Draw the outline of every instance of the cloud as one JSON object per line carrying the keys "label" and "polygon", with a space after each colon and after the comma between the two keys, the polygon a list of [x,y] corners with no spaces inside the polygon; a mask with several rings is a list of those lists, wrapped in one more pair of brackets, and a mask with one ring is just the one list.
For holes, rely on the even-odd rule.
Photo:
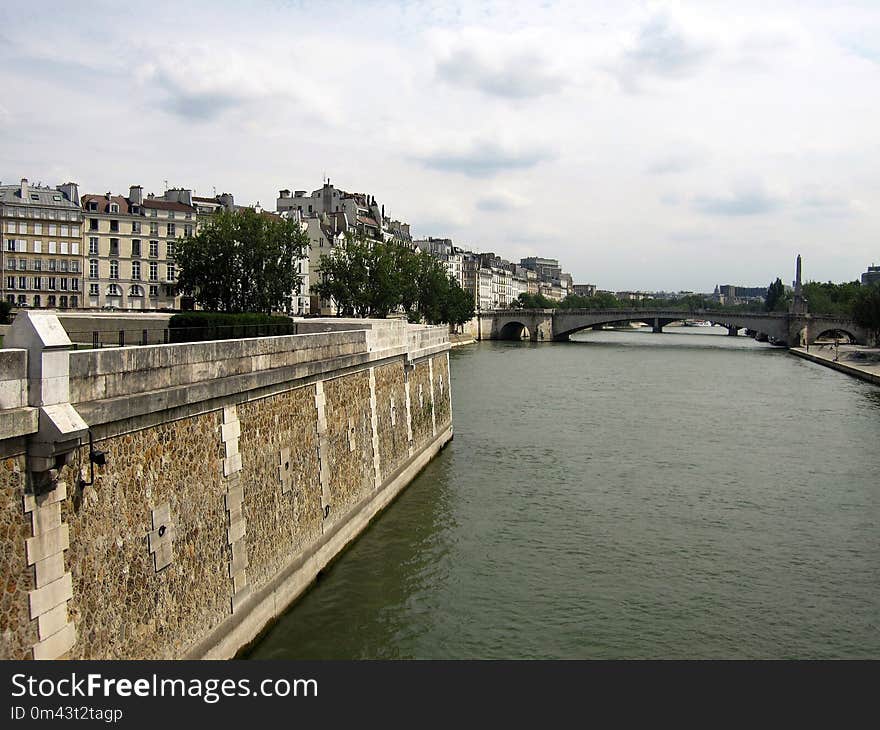
{"label": "cloud", "polygon": [[726,196],[712,197],[698,197],[694,199],[693,206],[696,211],[706,215],[735,217],[760,215],[773,212],[783,207],[783,199],[772,196],[758,188],[749,190],[742,190]]}
{"label": "cloud", "polygon": [[645,77],[680,79],[688,77],[696,73],[713,53],[712,47],[706,42],[697,40],[684,32],[665,14],[661,13],[654,16],[641,27],[633,43],[622,53],[612,70],[625,89],[632,92],[638,91],[641,79]]}
{"label": "cloud", "polygon": [[695,153],[683,152],[669,154],[655,160],[646,167],[646,173],[653,175],[663,175],[676,174],[689,171],[695,167],[698,163],[699,158]]}
{"label": "cloud", "polygon": [[439,78],[451,84],[476,89],[489,95],[512,99],[532,98],[555,93],[561,90],[567,80],[541,46],[531,41],[517,41],[510,38],[471,33],[458,38],[441,53],[436,63],[436,73]]}
{"label": "cloud", "polygon": [[476,208],[485,212],[504,212],[516,210],[526,207],[529,203],[527,199],[515,194],[502,191],[489,194],[478,199],[476,203]]}
{"label": "cloud", "polygon": [[491,177],[501,172],[532,168],[542,162],[552,159],[555,155],[551,150],[539,144],[523,145],[511,145],[492,140],[476,139],[465,147],[458,146],[451,149],[441,149],[421,157],[420,161],[426,168],[440,171],[458,173],[477,178]]}

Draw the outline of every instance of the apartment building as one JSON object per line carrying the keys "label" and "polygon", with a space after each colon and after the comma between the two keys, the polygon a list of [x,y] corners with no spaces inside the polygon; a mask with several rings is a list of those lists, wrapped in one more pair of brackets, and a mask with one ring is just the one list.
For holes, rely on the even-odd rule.
{"label": "apartment building", "polygon": [[144,198],[142,186],[130,186],[128,197],[110,193],[82,195],[87,268],[86,274],[88,304],[89,308],[139,310],[180,309],[180,301],[176,287],[175,247],[178,239],[193,236],[196,223],[196,212],[192,204],[190,191],[179,189],[168,190],[161,199],[151,194]]}
{"label": "apartment building", "polygon": [[74,309],[82,306],[82,221],[77,184],[68,183],[54,187],[32,185],[25,177],[17,185],[0,185],[0,297],[19,307]]}

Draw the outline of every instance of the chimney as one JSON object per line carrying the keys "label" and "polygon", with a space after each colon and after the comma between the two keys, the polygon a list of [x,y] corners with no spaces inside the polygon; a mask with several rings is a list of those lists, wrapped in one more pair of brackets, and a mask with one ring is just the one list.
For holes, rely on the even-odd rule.
{"label": "chimney", "polygon": [[27,178],[21,178],[21,196],[22,200],[28,200],[29,194],[29,189],[28,182]]}
{"label": "chimney", "polygon": [[72,182],[68,182],[62,185],[56,187],[57,190],[63,193],[66,198],[77,205],[81,204],[78,192],[78,185]]}
{"label": "chimney", "polygon": [[283,199],[290,198],[290,190],[286,189],[283,189],[279,191],[279,197]]}
{"label": "chimney", "polygon": [[232,194],[226,193],[222,193],[217,199],[222,206],[228,210],[232,211],[234,208],[234,198]]}
{"label": "chimney", "polygon": [[130,204],[135,205],[141,205],[143,201],[143,187],[139,185],[135,185],[130,187],[130,191],[129,200]]}

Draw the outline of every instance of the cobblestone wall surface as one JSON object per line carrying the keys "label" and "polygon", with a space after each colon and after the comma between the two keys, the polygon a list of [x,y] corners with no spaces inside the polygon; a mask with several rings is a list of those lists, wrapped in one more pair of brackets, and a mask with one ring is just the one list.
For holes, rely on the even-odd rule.
{"label": "cobblestone wall surface", "polygon": [[428,442],[432,437],[433,430],[432,423],[431,388],[429,364],[427,360],[416,363],[410,374],[409,381],[413,439],[415,447],[418,448]]}
{"label": "cobblestone wall surface", "polygon": [[[244,508],[247,521],[248,567],[248,582],[257,589],[272,578],[280,566],[321,535],[321,488],[319,479],[318,440],[316,426],[315,386],[308,386],[275,396],[253,401],[238,407],[241,430],[239,448],[242,453],[242,482],[244,486]],[[290,490],[285,489],[282,477],[289,481]],[[282,450],[286,459],[281,462]]]}
{"label": "cobblestone wall surface", "polygon": [[373,457],[369,371],[362,371],[344,377],[325,381],[326,413],[328,428],[328,462],[331,490],[331,509],[336,516],[343,515],[352,506],[374,489]]}
{"label": "cobblestone wall surface", "polygon": [[23,513],[23,497],[25,489],[25,459],[23,455],[0,459],[0,659],[31,659],[31,647],[38,639],[36,620],[30,620],[28,593],[35,588],[34,570],[26,563],[25,542],[32,535],[30,522]]}
{"label": "cobblestone wall surface", "polygon": [[383,480],[407,459],[409,446],[407,429],[405,392],[403,363],[398,362],[393,364],[377,367],[375,371],[376,387],[377,421],[379,440],[380,472]]}
{"label": "cobblestone wall surface", "polygon": [[433,357],[432,361],[434,385],[435,411],[436,424],[438,432],[448,427],[451,422],[451,418],[448,359],[446,352]]}
{"label": "cobblestone wall surface", "polygon": [[[230,588],[224,495],[220,466],[219,412],[214,412],[95,442],[95,446],[106,453],[106,467],[96,469],[95,485],[79,490],[71,486],[69,498],[63,503],[63,520],[70,525],[70,547],[65,556],[73,579],[73,597],[67,606],[77,629],[77,639],[70,658],[176,658],[202,635],[206,626],[216,625],[229,614]],[[152,510],[166,503],[170,506],[173,558],[169,565],[157,572],[147,535],[152,529]],[[65,468],[65,480],[72,486],[77,481],[73,469]],[[83,464],[87,462],[87,448],[80,455]]]}

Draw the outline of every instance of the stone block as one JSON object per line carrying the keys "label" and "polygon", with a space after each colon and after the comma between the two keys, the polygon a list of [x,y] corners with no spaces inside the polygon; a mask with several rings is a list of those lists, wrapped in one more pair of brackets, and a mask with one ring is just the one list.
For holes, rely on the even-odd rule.
{"label": "stone block", "polygon": [[236,613],[241,607],[251,596],[251,586],[246,586],[240,591],[234,594],[231,600],[231,607],[232,613]]}
{"label": "stone block", "polygon": [[228,476],[242,469],[242,460],[240,452],[223,460],[223,472],[224,476]]}
{"label": "stone block", "polygon": [[38,505],[43,506],[64,500],[67,496],[67,484],[63,481],[58,481],[54,489],[38,498],[31,494],[25,494],[23,498],[23,511],[26,513],[33,511]]}
{"label": "stone block", "polygon": [[29,592],[30,619],[34,619],[68,600],[73,597],[72,586],[72,578],[69,572],[60,578],[42,587]]}
{"label": "stone block", "polygon": [[244,537],[246,530],[246,518],[242,516],[231,523],[227,531],[228,544],[233,544]]}
{"label": "stone block", "polygon": [[231,510],[240,507],[243,501],[243,487],[239,485],[239,486],[229,489],[228,493],[224,497],[227,510]]}
{"label": "stone block", "polygon": [[74,645],[76,638],[76,633],[74,623],[68,623],[58,632],[34,645],[33,650],[34,660],[53,660],[59,658],[70,650]]}
{"label": "stone block", "polygon": [[65,573],[64,560],[64,553],[60,552],[39,561],[34,564],[35,568],[36,587],[41,588],[62,577]]}
{"label": "stone block", "polygon": [[59,528],[61,525],[61,506],[60,502],[55,502],[39,507],[31,512],[32,519],[33,535],[43,534]]}
{"label": "stone block", "polygon": [[173,556],[173,548],[171,542],[165,542],[158,546],[154,553],[155,565],[155,569],[157,572],[168,566],[172,562]]}
{"label": "stone block", "polygon": [[233,589],[234,593],[238,593],[248,585],[247,576],[247,572],[243,570],[236,573],[232,575],[233,583]]}
{"label": "stone block", "polygon": [[236,420],[231,422],[221,424],[221,441],[226,442],[236,440],[240,437],[240,421]]}
{"label": "stone block", "polygon": [[62,629],[69,621],[67,602],[63,602],[57,606],[38,617],[38,628],[40,640],[44,640],[55,634]]}
{"label": "stone block", "polygon": [[235,456],[239,454],[239,444],[238,439],[233,439],[235,440],[224,441],[225,454],[227,459]]}
{"label": "stone block", "polygon": [[33,537],[26,540],[26,549],[28,565],[31,565],[39,561],[68,549],[69,545],[69,528],[67,524],[63,524],[56,529]]}

